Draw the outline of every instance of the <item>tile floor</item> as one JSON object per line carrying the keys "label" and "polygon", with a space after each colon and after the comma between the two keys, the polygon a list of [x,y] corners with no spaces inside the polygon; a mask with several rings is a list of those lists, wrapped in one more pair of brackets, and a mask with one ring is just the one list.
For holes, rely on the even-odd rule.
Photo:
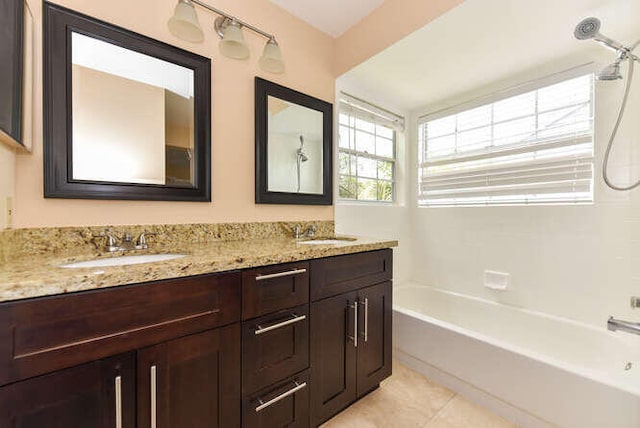
{"label": "tile floor", "polygon": [[515,425],[483,408],[464,399],[453,392],[431,381],[422,375],[394,361],[393,375],[382,383],[379,388],[324,424],[321,428],[515,428]]}

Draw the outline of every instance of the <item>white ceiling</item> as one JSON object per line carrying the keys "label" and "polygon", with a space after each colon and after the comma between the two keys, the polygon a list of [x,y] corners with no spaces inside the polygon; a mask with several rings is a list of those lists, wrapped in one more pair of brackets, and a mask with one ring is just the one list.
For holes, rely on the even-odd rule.
{"label": "white ceiling", "polygon": [[385,0],[269,0],[273,3],[277,5],[322,31],[334,37],[338,37],[366,16],[372,11],[382,4]]}
{"label": "white ceiling", "polygon": [[365,97],[368,91],[376,100],[388,100],[390,104],[409,111],[438,103],[531,70],[546,64],[559,64],[571,57],[580,64],[599,59],[612,62],[615,55],[591,41],[578,41],[573,36],[574,26],[586,16],[596,16],[602,20],[601,32],[626,44],[631,44],[640,38],[640,0],[546,0],[526,1],[504,0],[466,0],[465,2],[343,75],[341,82],[351,82],[361,89],[359,95]]}

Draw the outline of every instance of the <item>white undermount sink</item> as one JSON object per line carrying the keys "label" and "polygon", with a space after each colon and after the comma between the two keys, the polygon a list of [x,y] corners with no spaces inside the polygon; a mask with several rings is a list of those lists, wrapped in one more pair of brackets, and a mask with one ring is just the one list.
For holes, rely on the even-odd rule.
{"label": "white undermount sink", "polygon": [[335,238],[329,238],[323,239],[323,238],[300,241],[299,244],[310,245],[328,245],[341,244],[347,242],[355,241],[357,239],[353,238],[341,237]]}
{"label": "white undermount sink", "polygon": [[76,262],[59,266],[65,268],[84,268],[107,267],[121,266],[157,262],[170,260],[185,257],[185,254],[149,254],[145,255],[135,255],[95,259],[81,262]]}

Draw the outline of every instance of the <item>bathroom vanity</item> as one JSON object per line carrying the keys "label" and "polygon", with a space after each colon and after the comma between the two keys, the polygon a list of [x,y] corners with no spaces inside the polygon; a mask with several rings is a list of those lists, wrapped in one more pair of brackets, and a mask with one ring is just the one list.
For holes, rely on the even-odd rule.
{"label": "bathroom vanity", "polygon": [[391,298],[392,250],[383,249],[134,284],[80,292],[19,300],[0,304],[0,426],[43,427],[226,427],[298,427],[317,426],[379,385],[391,372]]}

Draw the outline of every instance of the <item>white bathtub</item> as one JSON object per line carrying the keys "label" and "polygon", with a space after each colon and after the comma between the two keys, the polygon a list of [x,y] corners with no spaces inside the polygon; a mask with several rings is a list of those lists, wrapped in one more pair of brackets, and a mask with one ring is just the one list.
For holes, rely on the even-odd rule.
{"label": "white bathtub", "polygon": [[604,319],[602,329],[564,319],[416,284],[408,284],[394,288],[394,350],[396,358],[462,394],[486,406],[523,427],[556,426],[571,428],[640,428],[640,337],[619,332],[607,332]]}

